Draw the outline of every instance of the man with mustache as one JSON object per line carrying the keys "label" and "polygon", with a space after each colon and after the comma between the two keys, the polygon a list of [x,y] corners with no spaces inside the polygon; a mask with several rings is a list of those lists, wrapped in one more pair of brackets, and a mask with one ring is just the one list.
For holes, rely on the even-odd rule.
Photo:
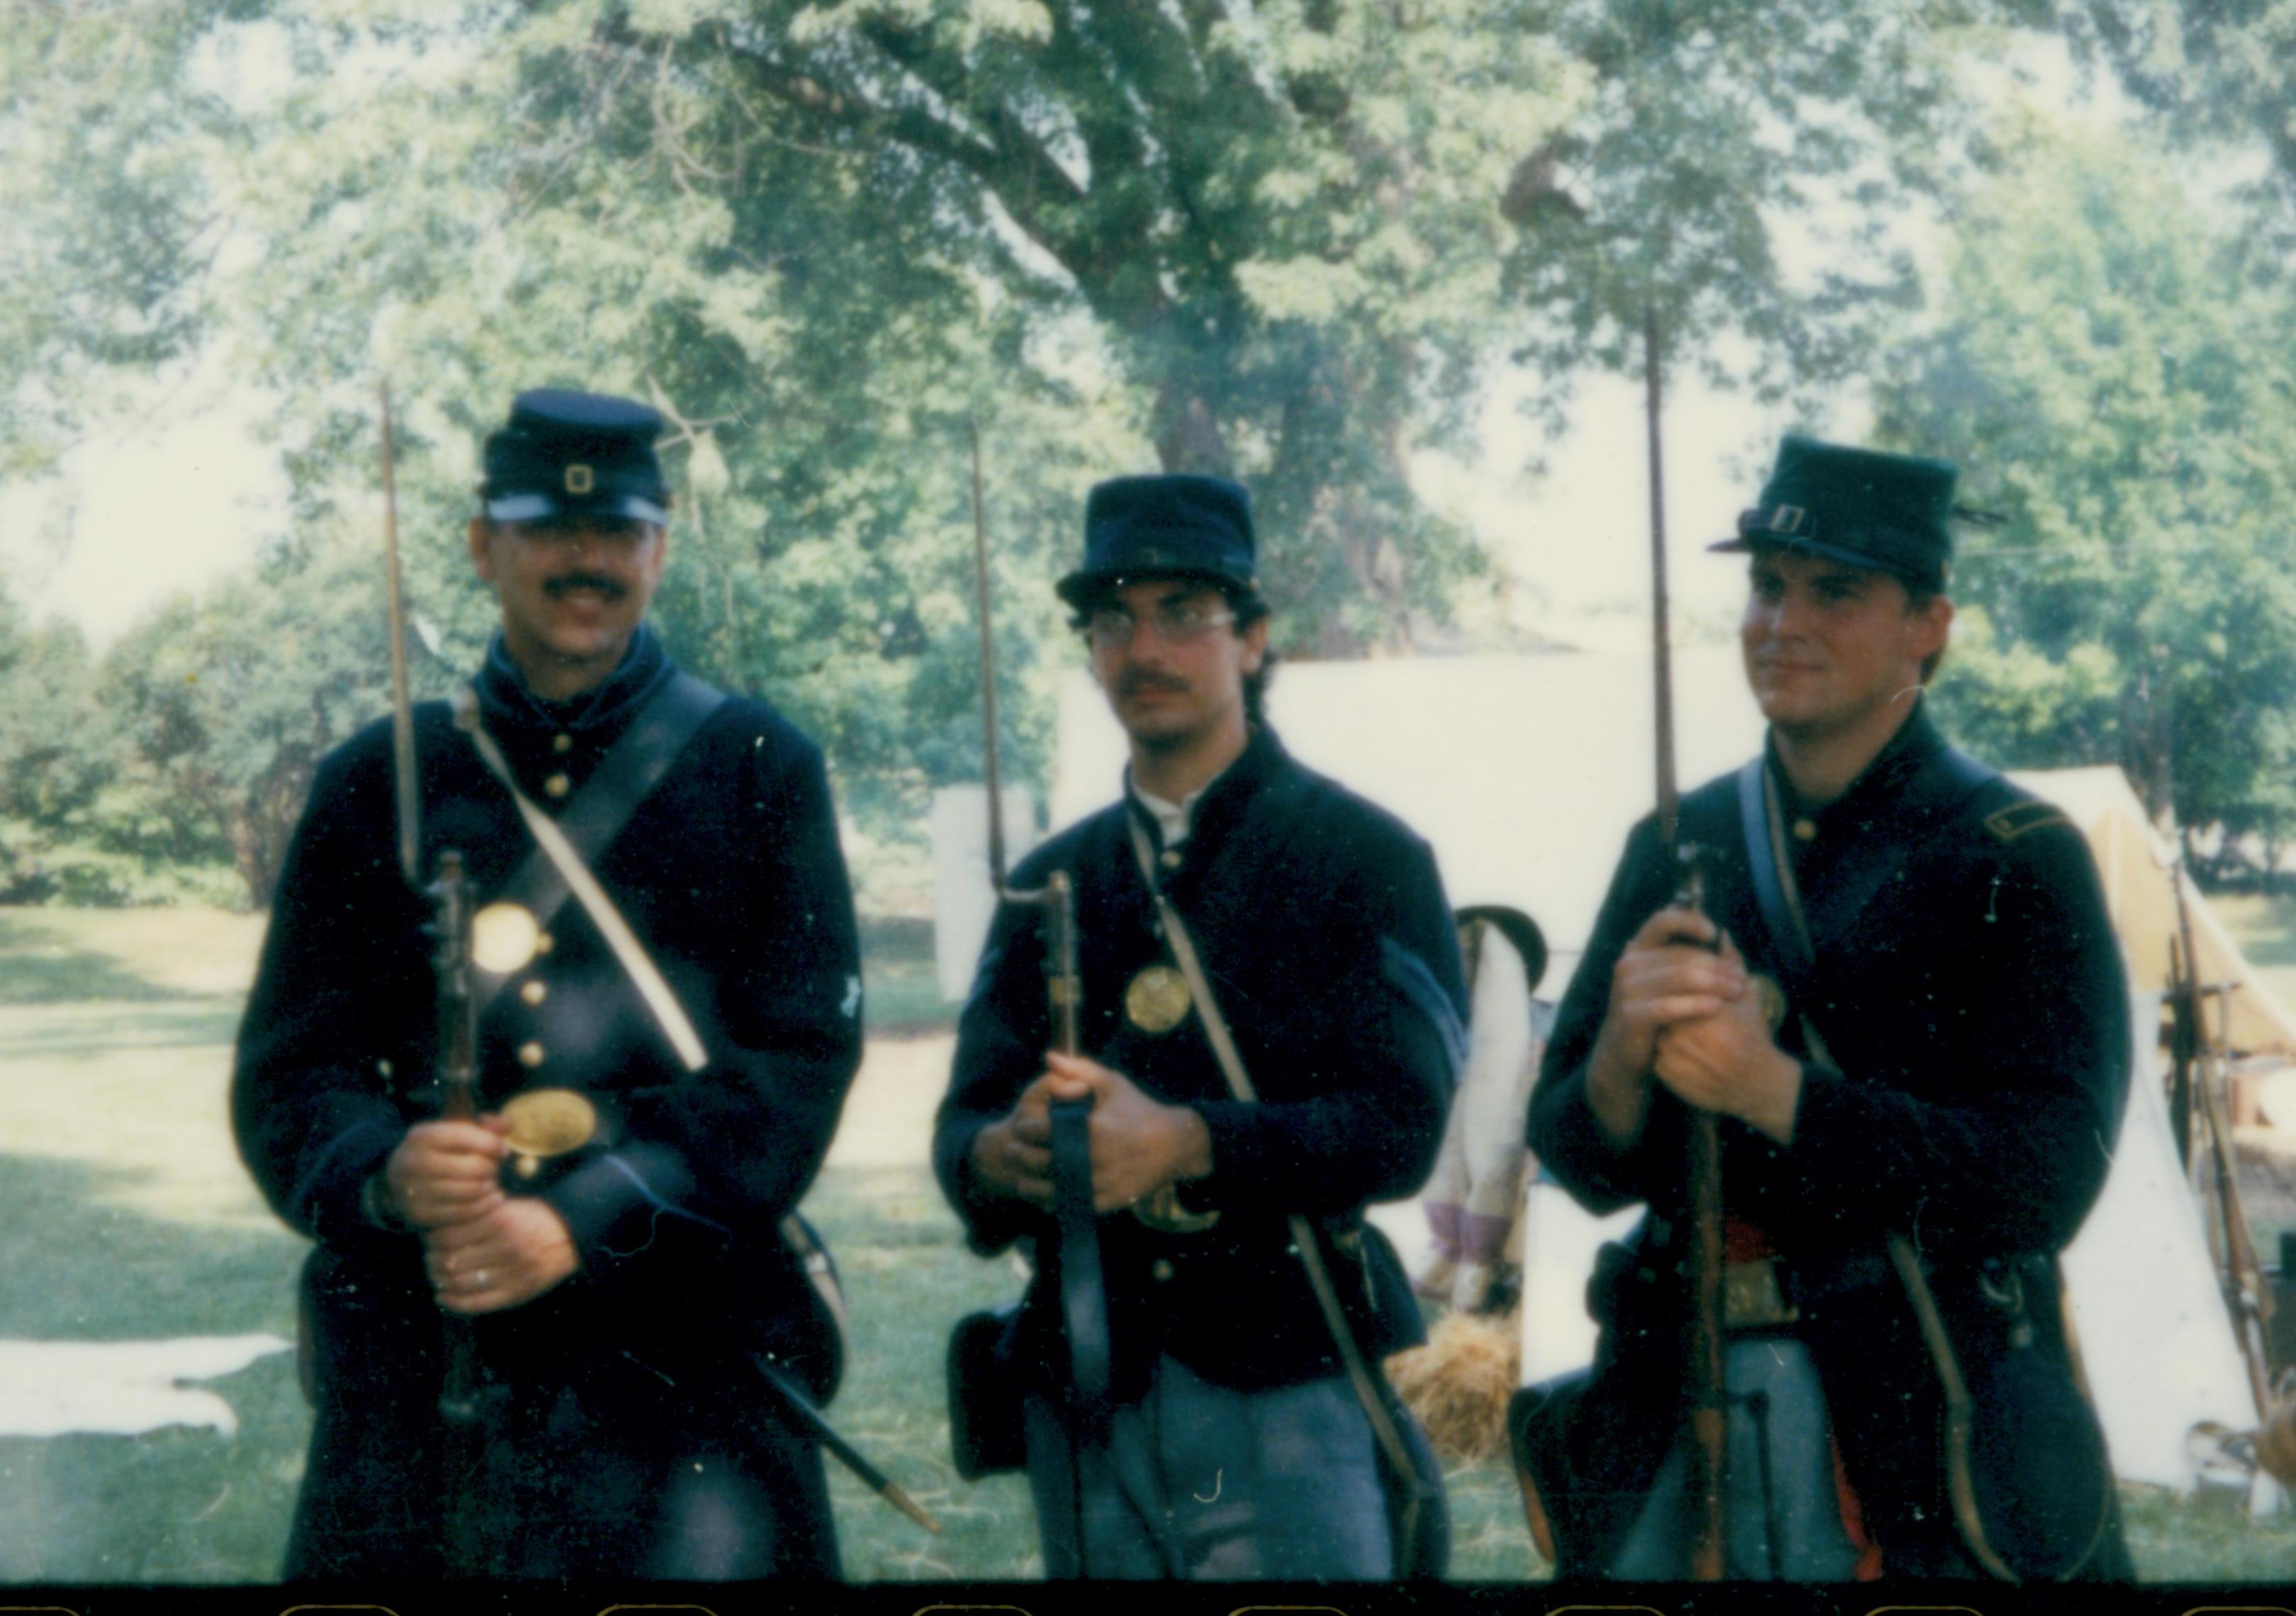
{"label": "man with mustache", "polygon": [[[1175,475],[1113,479],[1090,492],[1084,564],[1058,584],[1130,749],[1121,800],[1051,840],[1013,874],[1015,889],[1041,889],[1056,870],[1074,882],[1083,1056],[1059,1054],[1048,1005],[1044,910],[1013,902],[1000,910],[962,1019],[954,1075],[936,1127],[935,1167],[978,1251],[1029,1247],[1036,1274],[1004,1350],[1023,1385],[1018,1407],[1048,1574],[1059,1578],[1380,1579],[1430,1569],[1436,1522],[1422,1522],[1408,1566],[1389,1515],[1389,1474],[1374,1413],[1385,1388],[1352,1380],[1294,1244],[1289,1214],[1307,1215],[1351,1341],[1368,1364],[1421,1338],[1420,1318],[1393,1252],[1361,1217],[1365,1202],[1409,1194],[1431,1171],[1462,1053],[1464,995],[1452,920],[1429,848],[1399,822],[1291,759],[1267,723],[1261,702],[1272,669],[1248,494],[1224,479]],[[1053,1104],[1088,1102],[1085,1162],[1100,1282],[1081,1298],[1055,1218]],[[1191,939],[1258,1097],[1239,1099],[1226,1078],[1159,896]],[[1096,1395],[1074,1366],[1105,1355],[1107,1387]]]}
{"label": "man with mustache", "polygon": [[1702,851],[1703,911],[1682,903],[1683,874],[1651,819],[1637,825],[1563,1005],[1532,1101],[1528,1141],[1546,1169],[1595,1210],[1647,1202],[1637,1233],[1605,1252],[1588,1297],[1604,1329],[1594,1374],[1571,1416],[1533,1417],[1524,1456],[1561,1547],[1562,1573],[1670,1580],[1688,1576],[1700,1514],[1688,1491],[1689,1117],[1697,1109],[1719,1118],[1724,1205],[1726,1575],[1759,1579],[2127,1577],[2111,1471],[2072,1366],[2056,1262],[2101,1189],[2127,1093],[2130,1027],[2120,953],[2085,841],[2062,814],[1946,745],[1922,695],[1947,648],[1953,465],[1788,437],[1758,504],[1718,549],[1749,554],[1751,587],[1740,631],[1747,677],[1770,727],[1764,757],[1683,799],[1678,839]]}
{"label": "man with mustache", "polygon": [[[274,1208],[315,1243],[302,1285],[306,1379],[316,1417],[284,1569],[293,1579],[834,1577],[839,1566],[819,1453],[758,1369],[760,1356],[823,1396],[836,1370],[836,1332],[810,1284],[796,1208],[827,1145],[860,1050],[858,958],[849,893],[820,751],[772,709],[684,676],[644,619],[664,566],[670,496],[655,450],[661,417],[624,398],[542,390],[523,393],[485,447],[481,507],[468,526],[471,562],[498,598],[502,625],[468,689],[414,711],[423,873],[459,853],[472,890],[477,1118],[442,1120],[431,903],[400,874],[390,725],[371,726],[322,762],[285,866],[240,1039],[232,1103],[242,1152]],[[555,825],[604,897],[570,895],[568,869],[539,849],[540,826]],[[457,1333],[475,1383],[446,1390]]]}

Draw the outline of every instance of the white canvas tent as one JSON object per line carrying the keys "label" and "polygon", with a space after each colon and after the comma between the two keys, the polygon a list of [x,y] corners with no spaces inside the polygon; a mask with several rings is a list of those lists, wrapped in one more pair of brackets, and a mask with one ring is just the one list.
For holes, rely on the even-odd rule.
{"label": "white canvas tent", "polygon": [[2081,827],[2094,854],[2136,992],[2160,995],[2169,985],[2169,941],[2177,934],[2177,883],[2183,882],[2202,982],[2236,984],[2230,1001],[2232,1047],[2243,1054],[2275,1052],[2296,1057],[2296,1019],[2253,970],[2207,903],[2176,864],[2173,846],[2154,833],[2124,774],[2113,767],[2014,773],[2012,778],[2061,807]]}
{"label": "white canvas tent", "polygon": [[[1286,665],[1278,669],[1268,698],[1270,721],[1296,758],[1398,815],[1434,845],[1452,904],[1506,903],[1534,916],[1553,951],[1549,985],[1563,982],[1589,931],[1630,824],[1651,807],[1654,775],[1651,674],[1647,654],[1556,653]],[[1732,645],[1685,649],[1675,660],[1680,780],[1690,786],[1737,765],[1759,745],[1762,728]],[[1123,736],[1089,677],[1077,670],[1061,684],[1050,817],[1056,829],[1114,800],[1125,754]]]}
{"label": "white canvas tent", "polygon": [[[1554,956],[1543,993],[1558,997],[1582,949],[1629,825],[1652,803],[1653,774],[1649,663],[1641,654],[1558,653],[1284,666],[1270,691],[1270,719],[1297,758],[1400,815],[1434,846],[1453,904],[1505,902],[1532,915]],[[2143,816],[2118,770],[2093,769],[2019,775],[2027,786],[2062,805],[2091,840],[2133,969],[2141,1075],[2102,1202],[2066,1259],[2075,1315],[2118,1470],[2129,1479],[2188,1486],[2184,1433],[2202,1419],[2243,1429],[2256,1421],[2243,1368],[2212,1278],[2197,1211],[2174,1159],[2148,1038],[2174,922],[2173,890]],[[1528,1204],[1525,1378],[1541,1378],[1588,1361],[1595,1333],[1583,1311],[1583,1283],[1595,1247],[1635,1216],[1621,1213],[1600,1226],[1551,1185],[1533,1185]],[[1678,777],[1691,786],[1734,767],[1759,746],[1762,722],[1745,688],[1734,645],[1677,653]],[[1124,756],[1123,737],[1086,675],[1076,671],[1061,686],[1051,818],[1056,829],[1114,799]],[[2234,1043],[2244,1049],[2296,1048],[2296,1022],[2258,982],[2202,900],[2191,905],[2205,980],[2249,982],[2235,997]],[[1414,1207],[1380,1209],[1380,1220],[1414,1261],[1426,1251],[1426,1229]]]}

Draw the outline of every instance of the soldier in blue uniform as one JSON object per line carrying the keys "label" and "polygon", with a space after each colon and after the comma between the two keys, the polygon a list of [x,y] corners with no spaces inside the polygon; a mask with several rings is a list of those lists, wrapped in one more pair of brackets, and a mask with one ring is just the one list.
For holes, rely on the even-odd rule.
{"label": "soldier in blue uniform", "polygon": [[1678,906],[1682,875],[1651,820],[1637,825],[1565,1000],[1533,1099],[1528,1141],[1546,1167],[1593,1210],[1649,1203],[1636,1236],[1605,1253],[1589,1297],[1604,1330],[1591,1384],[1529,1456],[1570,1573],[1661,1579],[1686,1576],[1693,1512],[1685,1492],[1687,1118],[1694,1106],[1721,1118],[1726,1226],[1727,1564],[1737,1578],[2127,1576],[2110,1470],[2070,1356],[2055,1260],[2099,1193],[2123,1111],[2130,1054],[2127,993],[2119,951],[2085,842],[2062,815],[1946,745],[1920,694],[1946,649],[1952,465],[1788,438],[1759,503],[1720,548],[1750,553],[1751,589],[1741,631],[1747,677],[1771,728],[1763,759],[1683,800],[1680,837],[1706,854],[1705,913]]}
{"label": "soldier in blue uniform", "polygon": [[[1027,1382],[1027,1458],[1050,1576],[1109,1578],[1386,1578],[1398,1571],[1374,1430],[1292,1250],[1285,1215],[1310,1216],[1356,1340],[1371,1361],[1422,1338],[1417,1311],[1391,1250],[1361,1218],[1365,1202],[1408,1194],[1431,1169],[1461,1055],[1464,996],[1451,917],[1429,848],[1399,822],[1291,759],[1259,711],[1270,666],[1246,491],[1209,476],[1114,479],[1089,496],[1085,563],[1059,584],[1131,750],[1121,800],[1047,842],[1013,876],[1025,890],[1063,870],[1075,882],[1085,1059],[1058,1055],[1047,1005],[1042,911],[1010,903],[999,913],[961,1021],[955,1071],[935,1133],[936,1169],[981,1253],[1023,1243],[1037,1265],[1012,1344]],[[1064,1326],[1047,1111],[1054,1100],[1090,1098],[1090,1145],[1107,1341],[1080,1344]],[[1152,879],[1184,918],[1259,1097],[1233,1098],[1154,909]],[[1070,1401],[1069,1365],[1077,1350],[1105,1349],[1111,1371],[1105,1409]]]}
{"label": "soldier in blue uniform", "polygon": [[[835,1576],[838,1564],[818,1448],[802,1437],[753,1364],[761,1353],[821,1391],[833,1374],[835,1341],[784,1226],[821,1162],[859,1053],[857,953],[851,904],[820,752],[775,710],[682,676],[642,619],[662,569],[668,496],[653,447],[662,422],[644,406],[577,392],[527,392],[486,446],[482,510],[468,529],[472,564],[498,595],[503,624],[472,685],[474,715],[523,794],[579,842],[585,820],[609,827],[591,867],[677,1003],[700,1046],[685,1060],[581,901],[549,902],[552,879],[511,795],[444,702],[415,710],[424,870],[450,848],[465,860],[477,906],[477,1121],[439,1120],[430,905],[403,878],[396,851],[390,726],[370,726],[323,761],[285,865],[238,1047],[232,1109],[242,1154],[273,1208],[315,1244],[303,1277],[306,1367],[316,1419],[285,1567],[296,1578]],[[461,1474],[447,1474],[440,1416],[444,1319],[470,1320],[484,1412]],[[451,1536],[479,1546],[469,1564],[444,1558]]]}

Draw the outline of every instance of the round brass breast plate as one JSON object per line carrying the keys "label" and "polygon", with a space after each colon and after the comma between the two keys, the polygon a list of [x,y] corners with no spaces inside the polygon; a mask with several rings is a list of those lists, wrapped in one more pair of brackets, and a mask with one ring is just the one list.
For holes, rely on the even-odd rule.
{"label": "round brass breast plate", "polygon": [[525,967],[539,950],[540,927],[534,915],[521,905],[501,900],[480,908],[472,918],[472,959],[482,969],[496,974],[507,974]]}
{"label": "round brass breast plate", "polygon": [[1173,967],[1159,964],[1142,970],[1129,981],[1124,997],[1127,1017],[1136,1026],[1152,1035],[1171,1031],[1185,1019],[1191,1007],[1191,995],[1184,975]]}
{"label": "round brass breast plate", "polygon": [[554,1157],[579,1148],[593,1139],[598,1129],[598,1112],[590,1099],[577,1091],[562,1088],[544,1088],[524,1091],[511,1097],[503,1106],[501,1113],[509,1125],[506,1142],[514,1152],[537,1158]]}

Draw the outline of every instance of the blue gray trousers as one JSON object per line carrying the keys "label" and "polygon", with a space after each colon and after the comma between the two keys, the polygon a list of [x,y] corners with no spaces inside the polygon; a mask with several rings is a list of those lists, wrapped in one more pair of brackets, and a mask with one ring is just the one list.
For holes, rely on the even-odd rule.
{"label": "blue gray trousers", "polygon": [[[1727,1417],[1726,1546],[1727,1579],[1806,1581],[1847,1580],[1855,1571],[1858,1554],[1841,1522],[1825,1402],[1814,1365],[1801,1341],[1785,1334],[1732,1338],[1726,1345],[1725,1381],[1731,1401]],[[1686,1431],[1671,1449],[1609,1571],[1616,1578],[1657,1581],[1685,1579],[1696,1530],[1695,1506],[1689,1491],[1690,1439]]]}
{"label": "blue gray trousers", "polygon": [[1026,1406],[1027,1463],[1048,1577],[1127,1579],[1389,1579],[1396,1573],[1374,1438],[1348,1379],[1335,1376],[1267,1391],[1244,1392],[1209,1384],[1169,1356],[1160,1359],[1144,1399],[1113,1411],[1105,1440],[1073,1455],[1062,1411],[1051,1399],[1032,1391]]}

